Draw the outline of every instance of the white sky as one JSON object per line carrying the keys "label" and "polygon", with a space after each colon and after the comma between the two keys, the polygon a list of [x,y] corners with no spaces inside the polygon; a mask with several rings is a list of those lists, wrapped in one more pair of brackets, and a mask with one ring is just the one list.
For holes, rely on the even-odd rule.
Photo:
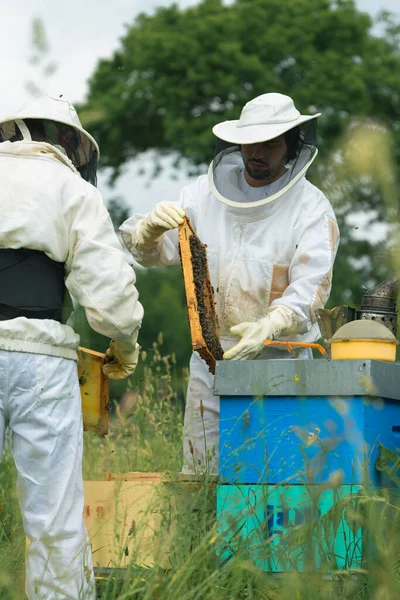
{"label": "white sky", "polygon": [[[157,6],[170,4],[169,0],[113,0],[109,2],[102,0],[71,0],[61,2],[52,0],[0,0],[0,20],[2,27],[0,38],[0,70],[2,78],[0,100],[0,117],[6,116],[30,98],[23,84],[33,76],[32,68],[29,63],[32,19],[39,17],[44,24],[50,48],[50,56],[58,66],[56,73],[51,77],[45,91],[55,95],[62,94],[73,102],[83,101],[87,88],[87,80],[94,70],[98,60],[103,57],[109,57],[118,46],[119,38],[124,35],[126,24],[131,24],[138,12],[153,12]],[[100,177],[99,187],[106,199],[111,195],[122,195],[132,211],[148,211],[157,201],[175,199],[187,177],[183,175],[176,181],[171,181],[167,176],[159,178],[148,188],[143,177],[138,176],[134,167],[127,169],[112,192],[105,186],[105,177]],[[380,8],[399,13],[399,0],[357,0],[358,9],[374,15]],[[181,0],[177,3],[183,8],[196,4],[196,0]]]}

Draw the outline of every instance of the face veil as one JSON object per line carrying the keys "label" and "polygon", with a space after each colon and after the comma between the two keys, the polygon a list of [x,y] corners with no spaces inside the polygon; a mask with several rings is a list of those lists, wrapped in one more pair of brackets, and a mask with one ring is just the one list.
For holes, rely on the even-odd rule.
{"label": "face veil", "polygon": [[29,119],[19,120],[5,122],[0,124],[0,142],[7,141],[15,142],[25,139],[30,139],[34,141],[49,143],[66,154],[83,178],[94,186],[97,182],[97,169],[98,155],[96,147],[92,143],[84,134],[70,125],[46,119]]}
{"label": "face veil", "polygon": [[260,188],[251,188],[245,183],[244,176],[245,167],[240,145],[223,141],[217,137],[216,146],[213,160],[209,167],[208,175],[210,188],[216,198],[227,205],[238,208],[252,208],[266,204],[275,200],[281,196],[295,185],[297,181],[302,178],[317,155],[317,119],[314,118],[284,132],[287,149],[284,161],[284,171],[281,176],[270,184]]}
{"label": "face veil", "polygon": [[96,186],[97,176],[97,166],[99,155],[99,149],[96,140],[83,128],[76,111],[72,104],[61,97],[55,98],[48,96],[41,96],[30,101],[11,116],[0,121],[0,142],[10,141],[15,142],[23,140],[28,141],[44,142],[53,146],[66,155],[83,178],[92,184]]}

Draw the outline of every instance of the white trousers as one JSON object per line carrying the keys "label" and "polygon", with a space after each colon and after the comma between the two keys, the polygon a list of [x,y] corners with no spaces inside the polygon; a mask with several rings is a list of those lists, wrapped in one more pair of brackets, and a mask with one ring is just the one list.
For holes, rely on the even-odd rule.
{"label": "white trousers", "polygon": [[17,483],[19,500],[25,531],[30,543],[26,555],[26,592],[29,600],[95,599],[94,580],[90,546],[83,520],[83,495],[82,462],[83,432],[80,394],[76,361],[49,356],[5,351],[0,350],[0,456],[3,451],[6,426],[10,428],[12,435],[12,453],[18,474]]}
{"label": "white trousers", "polygon": [[183,462],[182,473],[189,473],[201,472],[205,470],[211,473],[217,473],[218,469],[219,416],[219,410],[220,398],[213,395],[214,377],[210,372],[207,365],[197,353],[193,353],[190,362],[190,375],[186,398],[186,405],[184,418],[183,445]]}
{"label": "white trousers", "polygon": [[[202,472],[206,470],[211,473],[218,473],[219,439],[219,427],[220,397],[213,394],[214,382],[214,376],[210,373],[207,365],[195,351],[190,358],[190,376],[187,390],[183,437],[183,462],[182,473]],[[280,350],[265,348],[257,360],[282,359],[290,359],[289,353]],[[298,359],[305,360],[312,359],[312,351],[307,347],[299,353]],[[224,351],[233,344],[225,344]]]}

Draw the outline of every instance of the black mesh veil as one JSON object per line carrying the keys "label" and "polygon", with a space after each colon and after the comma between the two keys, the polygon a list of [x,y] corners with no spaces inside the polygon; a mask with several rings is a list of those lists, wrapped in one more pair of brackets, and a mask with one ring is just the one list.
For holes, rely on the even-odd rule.
{"label": "black mesh veil", "polygon": [[226,142],[218,138],[216,144],[214,158],[209,168],[209,179],[210,187],[217,199],[229,205],[244,208],[250,208],[268,203],[284,194],[304,175],[318,153],[317,146],[317,119],[313,118],[289,130],[284,133],[287,150],[281,165],[283,173],[278,179],[263,187],[251,188],[246,182],[244,176],[245,166],[240,145]]}
{"label": "black mesh veil", "polygon": [[12,121],[7,121],[0,124],[0,142],[7,141],[15,142],[23,139],[27,139],[21,127],[26,127],[33,141],[44,142],[51,144],[67,155],[75,167],[84,179],[93,185],[97,185],[97,169],[98,155],[97,150],[91,140],[80,131],[71,125],[47,119],[39,119],[27,118],[20,122],[18,120]]}

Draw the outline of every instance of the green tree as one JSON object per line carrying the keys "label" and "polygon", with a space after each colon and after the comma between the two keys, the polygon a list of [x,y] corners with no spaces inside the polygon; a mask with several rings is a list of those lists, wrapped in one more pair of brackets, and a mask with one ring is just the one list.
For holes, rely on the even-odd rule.
{"label": "green tree", "polygon": [[[384,36],[376,37],[372,32],[373,22],[369,16],[358,11],[353,0],[236,0],[227,6],[219,0],[204,0],[198,6],[182,10],[176,5],[158,9],[154,15],[141,14],[127,31],[111,58],[100,61],[90,80],[86,107],[103,118],[92,120],[91,127],[103,150],[103,164],[111,168],[116,179],[124,164],[144,151],[154,149],[156,158],[168,152],[177,157],[175,167],[202,170],[212,156],[214,144],[211,128],[218,121],[237,118],[244,103],[258,94],[274,91],[290,94],[301,112],[321,111],[319,138],[321,153],[309,175],[321,187],[331,192],[332,185],[327,183],[332,152],[338,152],[337,142],[352,121],[372,118],[386,125],[393,133],[395,156],[400,157],[400,131],[398,124],[400,97],[400,68],[399,27],[387,12],[381,17]],[[347,216],[358,211],[369,213],[372,225],[385,219],[384,204],[373,182],[354,181],[338,186],[333,198],[342,231],[342,240],[334,275],[335,286],[334,301],[358,302],[362,291],[361,285],[372,285],[390,273],[383,248],[369,240],[357,241]]]}

